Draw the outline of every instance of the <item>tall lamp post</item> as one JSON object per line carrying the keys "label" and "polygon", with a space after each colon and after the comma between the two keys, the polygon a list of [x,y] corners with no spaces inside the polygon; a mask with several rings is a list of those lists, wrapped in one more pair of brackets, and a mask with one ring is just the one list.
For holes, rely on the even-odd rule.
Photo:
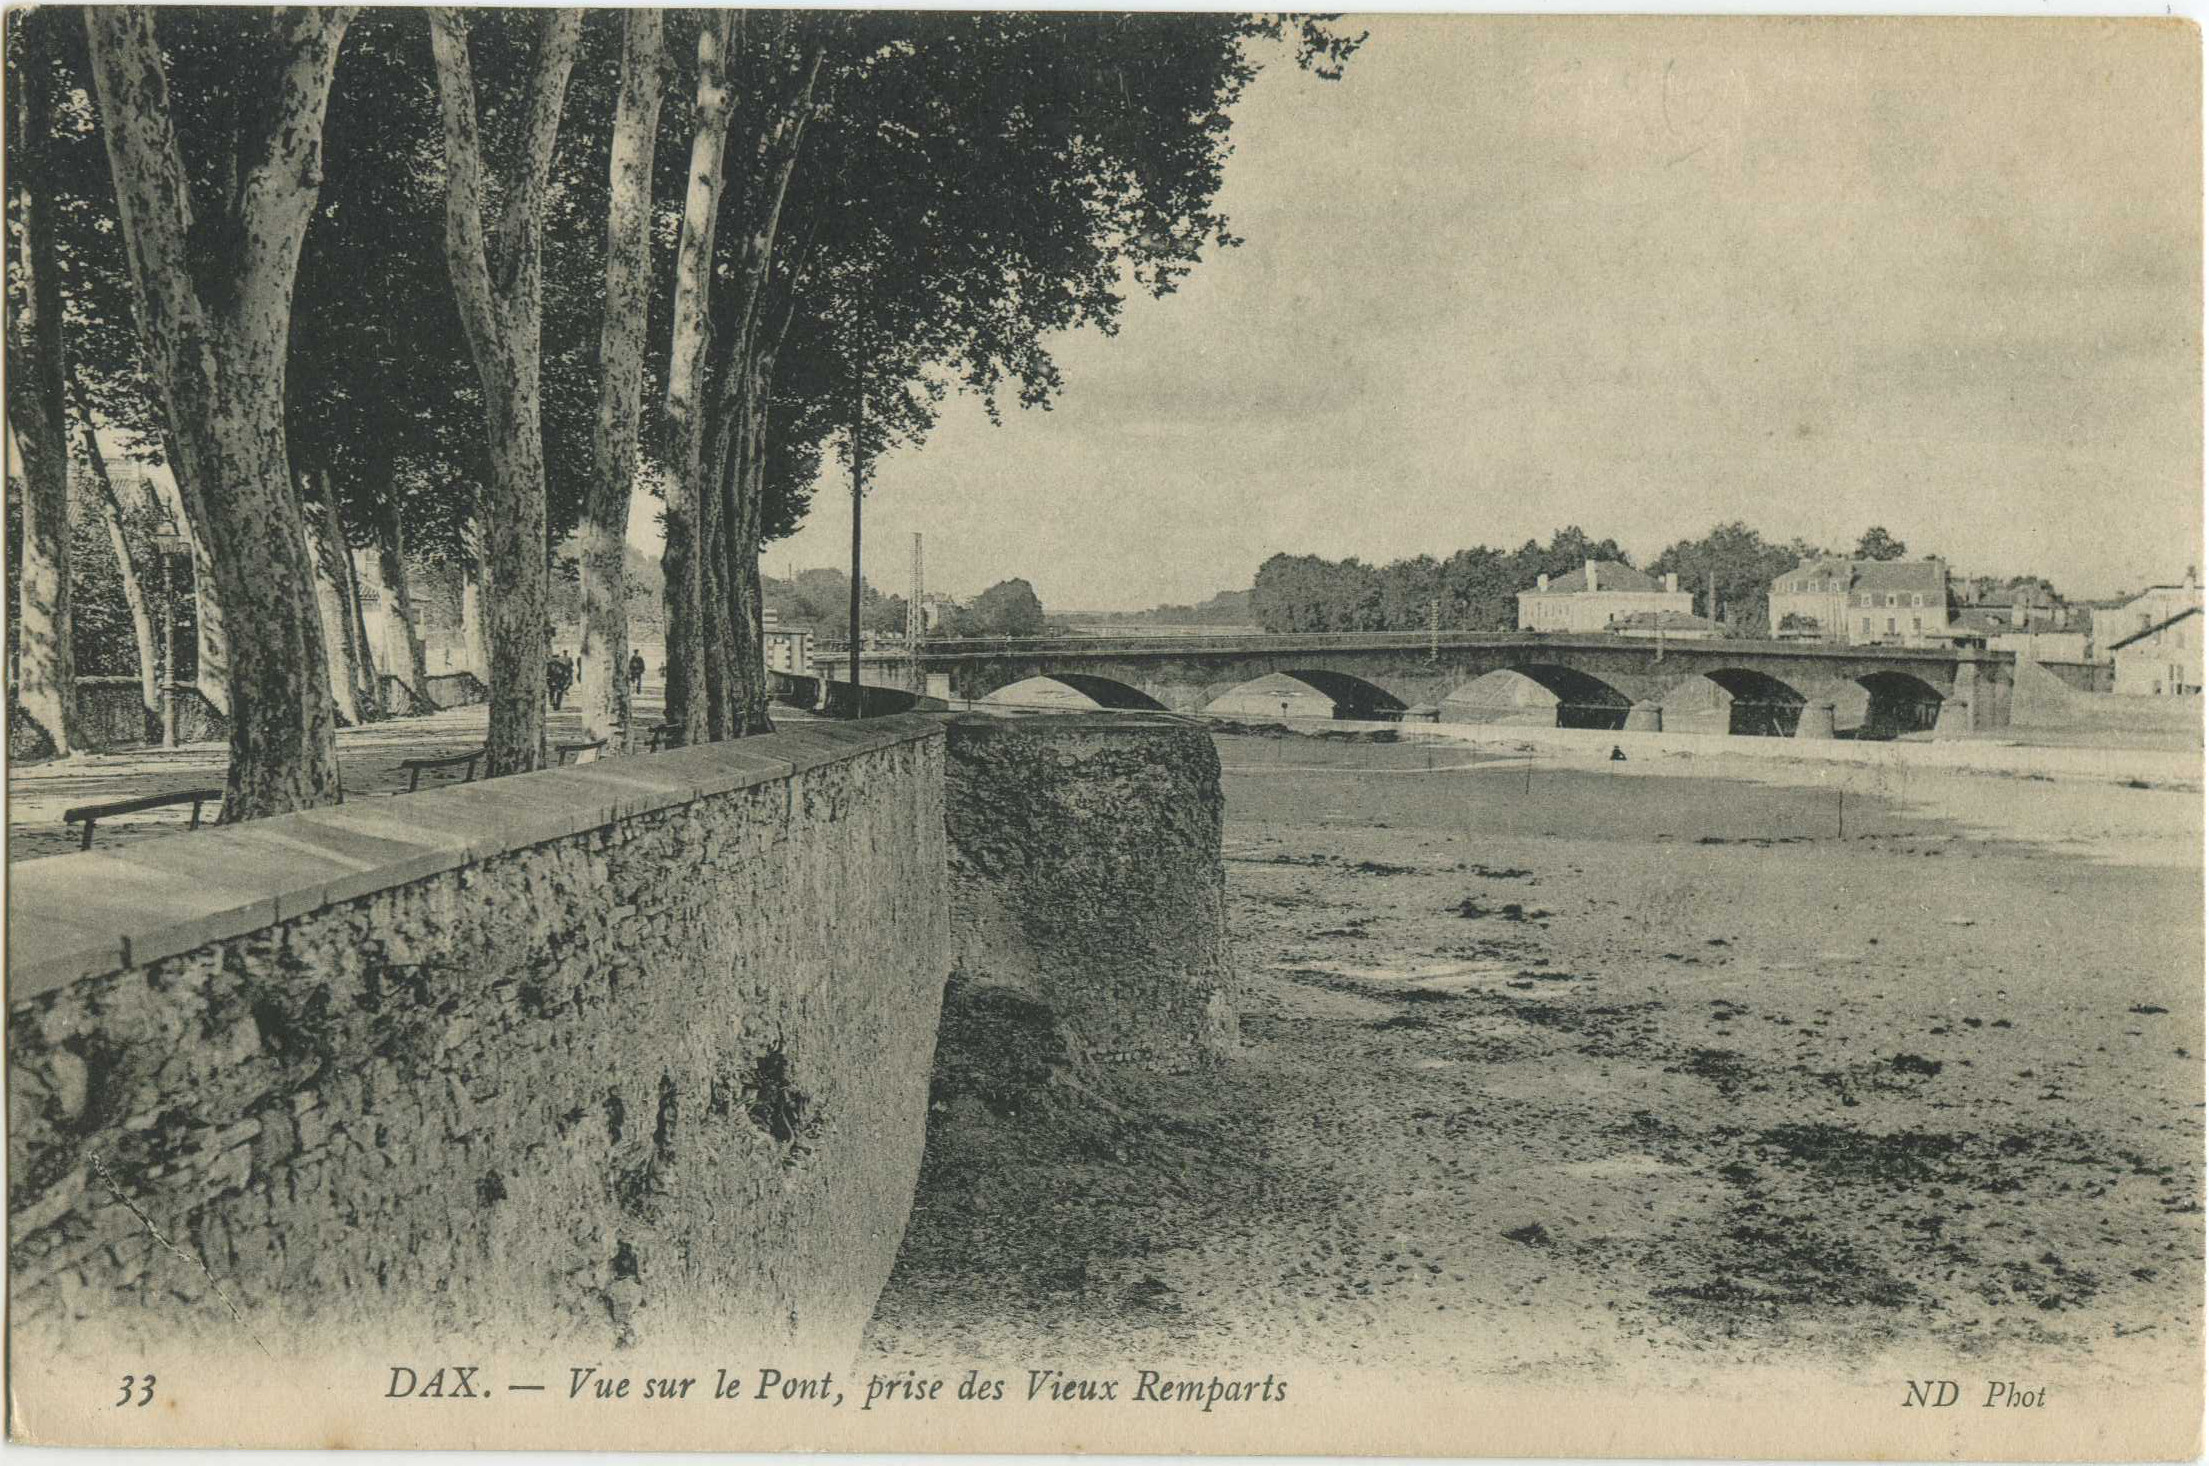
{"label": "tall lamp post", "polygon": [[864,403],[863,389],[854,406],[851,453],[852,474],[851,483],[852,518],[850,586],[849,591],[849,660],[851,691],[851,717],[857,719],[864,716],[861,688],[861,533],[865,464],[863,419]]}
{"label": "tall lamp post", "polygon": [[177,690],[174,581],[173,568],[176,558],[191,554],[190,540],[172,528],[156,530],[153,539],[156,552],[161,564],[163,593],[163,667],[162,748],[171,749],[177,747]]}
{"label": "tall lamp post", "polygon": [[856,284],[851,321],[853,392],[850,447],[852,522],[849,598],[849,661],[852,719],[865,717],[861,684],[861,632],[862,586],[861,529],[866,467],[865,434],[867,380],[866,345],[867,282],[863,275]]}

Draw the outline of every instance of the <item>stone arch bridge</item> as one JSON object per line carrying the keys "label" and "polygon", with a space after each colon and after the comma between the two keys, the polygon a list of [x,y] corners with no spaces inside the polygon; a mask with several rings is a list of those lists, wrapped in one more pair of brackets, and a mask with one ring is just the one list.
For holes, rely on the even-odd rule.
{"label": "stone arch bridge", "polygon": [[915,655],[862,656],[863,676],[938,697],[975,702],[1032,677],[1053,679],[1113,708],[1159,708],[1191,714],[1262,676],[1285,675],[1331,698],[1341,717],[1397,718],[1414,709],[1438,709],[1468,684],[1501,671],[1518,674],[1554,695],[1559,726],[1638,728],[1664,726],[1662,709],[1689,688],[1716,689],[1725,732],[1819,736],[1833,727],[1830,704],[1872,736],[1930,729],[1946,736],[2006,727],[2014,663],[2011,654],[1969,650],[1734,640],[1663,641],[1603,635],[1484,634],[1458,632],[1141,638],[1098,637],[925,642]]}

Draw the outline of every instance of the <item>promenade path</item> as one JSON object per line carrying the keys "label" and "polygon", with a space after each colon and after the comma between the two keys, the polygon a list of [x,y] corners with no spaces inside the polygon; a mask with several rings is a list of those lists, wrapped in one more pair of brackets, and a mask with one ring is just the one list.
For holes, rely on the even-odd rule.
{"label": "promenade path", "polygon": [[[228,744],[208,741],[172,749],[141,748],[9,768],[6,857],[9,862],[75,852],[81,845],[81,828],[63,823],[64,811],[73,807],[199,787],[218,788],[225,784]],[[483,744],[487,732],[488,707],[479,703],[424,715],[389,719],[341,731],[338,738],[341,773],[348,799],[372,798],[405,792],[409,776],[400,766],[405,760],[466,752]],[[182,805],[99,820],[93,849],[110,850],[133,841],[187,830],[191,808]],[[549,738],[552,743],[583,741],[580,714],[571,707],[550,715]],[[639,727],[655,725],[664,715],[663,691],[649,682],[635,705]],[[422,788],[457,781],[464,769],[424,771]],[[808,720],[809,715],[779,706],[773,712],[778,723]],[[217,818],[218,803],[203,810],[204,821]]]}

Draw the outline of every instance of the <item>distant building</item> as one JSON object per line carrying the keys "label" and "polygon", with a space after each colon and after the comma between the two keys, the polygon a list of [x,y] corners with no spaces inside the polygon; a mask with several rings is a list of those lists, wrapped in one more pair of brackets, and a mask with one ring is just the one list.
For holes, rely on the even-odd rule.
{"label": "distant building", "polygon": [[1770,629],[1775,639],[1843,641],[1856,562],[1832,557],[1804,561],[1775,579],[1768,591]]}
{"label": "distant building", "polygon": [[1677,575],[1667,575],[1661,588],[1654,579],[1618,562],[1589,559],[1580,573],[1557,577],[1542,574],[1536,587],[1519,593],[1519,629],[1541,632],[1600,633],[1609,629],[1613,622],[1636,614],[1670,612],[1692,614],[1692,595],[1678,589]]}
{"label": "distant building", "polygon": [[2098,660],[2111,660],[2115,647],[2190,608],[2203,606],[2203,595],[2194,570],[2190,567],[2182,583],[2155,585],[2121,601],[2096,603],[2092,610],[2093,657]]}
{"label": "distant building", "polygon": [[924,632],[937,630],[941,628],[947,616],[956,609],[957,602],[954,597],[942,593],[930,592],[920,597]]}
{"label": "distant building", "polygon": [[1960,648],[1985,649],[1997,638],[2006,634],[2012,629],[2008,620],[1994,611],[1978,609],[1957,609],[1952,612],[1947,632],[1948,641]]}
{"label": "distant building", "polygon": [[1717,623],[1689,612],[1667,610],[1663,611],[1638,611],[1613,621],[1606,629],[1612,634],[1649,639],[1682,640],[1716,639],[1724,635],[1724,629]]}
{"label": "distant building", "polygon": [[2200,696],[2204,687],[2203,610],[2197,598],[2196,603],[2114,644],[2110,649],[2114,667],[2113,692],[2120,696]]}
{"label": "distant building", "polygon": [[2041,585],[2029,582],[2014,585],[2000,584],[1984,578],[1969,580],[1953,580],[1951,603],[1956,613],[1979,612],[1998,618],[2015,630],[2058,631],[2070,629],[2074,611],[2064,600]]}
{"label": "distant building", "polygon": [[2081,630],[2006,630],[1990,638],[1987,644],[1990,650],[2010,652],[2022,660],[2041,662],[2062,662],[2083,663],[2088,661],[2088,635]]}
{"label": "distant building", "polygon": [[810,676],[813,653],[814,631],[810,626],[780,623],[778,611],[768,608],[762,614],[762,652],[766,670]]}
{"label": "distant building", "polygon": [[1945,644],[1949,641],[1950,597],[1946,564],[1938,559],[1875,561],[1829,557],[1803,562],[1774,579],[1768,593],[1771,630],[1776,637],[1845,643],[1919,646]]}
{"label": "distant building", "polygon": [[2111,599],[2075,602],[2074,613],[2087,636],[2089,659],[2106,663],[2109,659],[2106,646],[2129,633],[2123,629],[2123,617],[2112,614],[2122,612],[2132,598],[2128,596]]}
{"label": "distant building", "polygon": [[1948,642],[1960,648],[2008,652],[2025,660],[2041,662],[2087,662],[2090,639],[2082,617],[2075,616],[2068,607],[2023,599],[1966,604],[1953,610],[1947,633]]}

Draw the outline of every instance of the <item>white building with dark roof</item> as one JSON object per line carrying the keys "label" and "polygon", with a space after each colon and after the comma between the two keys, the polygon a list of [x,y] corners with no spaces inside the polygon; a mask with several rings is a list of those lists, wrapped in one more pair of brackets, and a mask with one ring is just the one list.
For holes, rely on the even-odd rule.
{"label": "white building with dark roof", "polygon": [[2183,582],[2150,586],[2134,595],[2118,601],[2097,603],[2092,610],[2093,657],[2111,661],[2116,646],[2170,620],[2185,610],[2203,605],[2203,593],[2196,572],[2190,568]]}
{"label": "white building with dark roof", "polygon": [[2178,610],[2162,620],[2115,642],[2109,649],[2113,665],[2113,691],[2120,696],[2200,696],[2204,683],[2203,609],[2198,602]]}
{"label": "white building with dark roof", "polygon": [[1650,577],[1617,561],[1587,560],[1581,572],[1555,577],[1542,574],[1536,587],[1518,593],[1520,630],[1543,632],[1604,633],[1615,622],[1641,614],[1671,612],[1692,614],[1692,595],[1678,588],[1677,575],[1667,575],[1662,586]]}
{"label": "white building with dark roof", "polygon": [[1939,645],[1949,641],[1950,599],[1947,566],[1940,559],[1876,561],[1831,557],[1805,561],[1774,579],[1768,594],[1771,631],[1776,637],[1856,644]]}

